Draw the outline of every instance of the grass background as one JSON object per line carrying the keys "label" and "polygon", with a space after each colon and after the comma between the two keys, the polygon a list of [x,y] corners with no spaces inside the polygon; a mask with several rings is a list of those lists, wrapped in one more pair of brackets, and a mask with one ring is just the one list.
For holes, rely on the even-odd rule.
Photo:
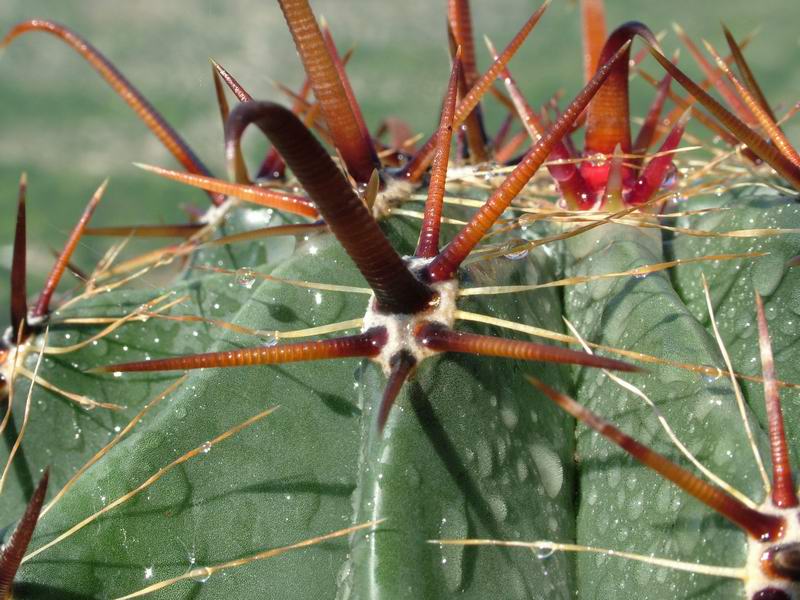
{"label": "grass background", "polygon": [[[7,324],[8,279],[17,181],[22,170],[29,174],[29,292],[36,292],[53,259],[48,248],[59,248],[94,188],[107,176],[112,182],[94,223],[177,222],[183,219],[180,202],[206,203],[205,196],[139,171],[130,164],[135,161],[171,166],[175,163],[125,105],[72,50],[50,36],[34,32],[22,37],[0,55],[0,270],[0,326]],[[79,2],[49,2],[45,0],[4,0],[0,5],[0,28],[5,31],[24,18],[43,17],[66,23],[104,52],[171,122],[215,173],[222,173],[221,130],[210,75],[209,56],[224,64],[257,98],[284,100],[271,83],[277,79],[295,87],[302,81],[301,68],[276,2],[193,0],[154,1],[86,0]],[[317,0],[312,3],[317,15],[325,15],[342,51],[355,44],[356,52],[347,69],[371,129],[386,115],[405,118],[416,130],[428,133],[434,127],[449,68],[444,25],[445,1],[408,0],[398,3],[369,0]],[[746,53],[771,102],[785,107],[800,99],[800,5],[794,0],[737,0],[713,1],[607,0],[609,27],[634,19],[643,21],[655,31],[668,30],[663,45],[669,52],[678,45],[669,23],[678,20],[695,40],[704,37],[724,49],[719,20],[723,20],[739,38],[759,26],[760,32]],[[510,67],[532,103],[539,104],[561,87],[569,98],[581,87],[579,26],[576,2],[555,0]],[[472,0],[475,35],[487,34],[501,48],[539,3],[520,0]],[[633,114],[641,115],[653,94],[640,80],[633,87]],[[92,240],[82,248],[76,262],[90,269],[104,245]],[[787,127],[791,139],[800,143],[800,118]],[[490,63],[478,36],[479,66],[485,68]],[[699,73],[684,50],[680,63],[692,73]],[[489,121],[498,122],[499,114],[489,110]],[[649,59],[648,70],[661,74]]]}

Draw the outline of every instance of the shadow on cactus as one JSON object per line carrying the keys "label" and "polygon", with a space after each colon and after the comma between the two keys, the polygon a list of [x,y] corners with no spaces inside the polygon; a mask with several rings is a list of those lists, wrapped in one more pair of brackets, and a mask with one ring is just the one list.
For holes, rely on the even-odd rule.
{"label": "shadow on cactus", "polygon": [[[287,108],[255,99],[223,66],[211,61],[230,180],[216,179],[149,103],[98,51],[65,27],[37,19],[15,26],[2,45],[29,31],[51,32],[81,54],[140,116],[187,172],[141,165],[169,179],[205,189],[213,207],[182,224],[86,227],[106,184],[96,193],[62,252],[34,310],[26,303],[24,179],[20,191],[12,286],[12,324],[2,356],[9,397],[3,432],[7,441],[3,516],[8,523],[37,502],[42,510],[27,556],[12,540],[14,597],[138,597],[166,590],[181,597],[251,596],[254,590],[276,597],[618,597],[727,597],[744,592],[750,597],[792,597],[796,569],[793,530],[792,488],[787,459],[799,438],[782,435],[777,389],[797,389],[773,373],[765,325],[771,317],[776,367],[792,378],[798,280],[790,266],[799,246],[800,216],[793,193],[800,182],[800,163],[731,33],[724,30],[732,55],[710,61],[678,30],[709,79],[697,85],[664,56],[647,26],[630,21],[606,36],[602,2],[583,1],[585,87],[562,112],[554,99],[535,110],[518,89],[507,64],[543,15],[545,2],[512,39],[484,74],[477,71],[469,3],[455,0],[447,5],[452,67],[437,131],[418,149],[402,121],[386,119],[387,144],[368,131],[330,31],[302,0],[279,2],[309,78]],[[83,289],[50,305],[54,292],[79,240],[88,235],[123,237],[85,278]],[[763,463],[753,473],[732,459],[737,451],[766,445],[765,427],[772,442],[776,508],[749,500],[770,486]],[[632,66],[658,89],[635,141],[629,131],[628,80]],[[273,145],[252,178],[240,142],[253,123]],[[707,125],[727,146],[678,147],[690,118]],[[642,467],[578,429],[573,418],[602,427],[646,464]],[[489,92],[510,111],[496,134],[488,135],[480,106]],[[141,255],[123,256],[127,241],[138,236],[178,238],[178,242]],[[747,535],[687,500],[647,467],[654,467],[741,527]],[[758,311],[764,375],[754,368],[752,287],[767,300]],[[166,289],[148,289],[145,277],[170,264],[180,273]],[[48,464],[54,495],[42,509],[43,487],[33,483]],[[660,81],[641,70],[649,51],[668,73]],[[713,481],[706,484],[675,464],[687,461]],[[21,528],[29,538],[37,519],[29,509]],[[571,138],[586,123],[584,151]],[[713,85],[732,112],[703,91]],[[619,423],[630,435],[595,417],[596,411]],[[630,57],[634,37],[645,40],[645,49]],[[691,94],[683,98],[670,89],[673,79]],[[680,452],[657,439],[663,428]],[[229,110],[225,85],[240,103]],[[791,401],[784,408],[791,423],[797,410]],[[530,336],[576,347],[535,343]]]}

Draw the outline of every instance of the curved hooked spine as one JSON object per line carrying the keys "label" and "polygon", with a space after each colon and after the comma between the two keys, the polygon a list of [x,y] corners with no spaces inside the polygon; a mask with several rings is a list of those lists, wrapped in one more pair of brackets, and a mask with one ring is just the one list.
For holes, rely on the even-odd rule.
{"label": "curved hooked spine", "polygon": [[[79,35],[65,26],[48,20],[34,19],[17,24],[0,42],[0,48],[4,48],[22,34],[32,31],[46,32],[58,38],[75,50],[108,84],[120,98],[124,100],[174,157],[191,173],[210,175],[210,172],[185,141],[126,77],[98,50]],[[213,203],[218,206],[224,202],[224,197],[217,194],[209,194]]]}
{"label": "curved hooked spine", "polygon": [[251,102],[238,105],[231,113],[226,128],[226,155],[231,159],[243,132],[249,124],[255,123],[272,142],[316,205],[325,222],[347,252],[374,292],[379,308],[384,311],[405,314],[417,312],[429,304],[435,295],[431,289],[415,277],[390,244],[377,223],[323,147],[296,116],[286,108],[270,102]]}
{"label": "curved hooked spine", "polygon": [[[618,62],[590,104],[587,113],[585,152],[588,156],[595,153],[611,154],[617,144],[621,144],[622,151],[626,154],[631,151],[631,143],[628,89],[629,59],[630,53],[629,46],[623,58]],[[647,26],[639,22],[632,21],[622,25],[612,32],[605,44],[599,58],[599,64],[604,64],[626,43],[631,41],[635,36],[639,36],[657,47],[658,43],[654,35]]]}

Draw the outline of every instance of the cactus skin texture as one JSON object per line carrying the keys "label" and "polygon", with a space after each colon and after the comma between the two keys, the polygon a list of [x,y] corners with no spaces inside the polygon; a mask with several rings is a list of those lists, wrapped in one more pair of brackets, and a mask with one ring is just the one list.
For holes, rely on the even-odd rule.
{"label": "cactus skin texture", "polygon": [[[420,361],[381,422],[388,377],[374,361],[356,358],[187,371],[113,372],[129,362],[294,343],[290,333],[363,318],[370,298],[364,278],[333,233],[306,213],[294,214],[241,203],[207,228],[203,241],[249,232],[258,224],[302,229],[298,236],[277,236],[163,254],[181,267],[179,275],[158,287],[125,285],[61,304],[25,322],[2,451],[0,465],[9,461],[0,499],[0,524],[13,525],[49,482],[48,501],[69,481],[66,493],[44,509],[13,585],[13,598],[128,598],[142,590],[162,598],[749,598],[741,579],[699,574],[592,552],[533,551],[494,544],[438,543],[445,540],[554,541],[723,567],[743,567],[748,549],[746,534],[561,410],[528,382],[530,377],[579,403],[682,466],[691,465],[668,440],[653,408],[598,368],[447,352]],[[800,205],[793,189],[800,166],[758,146],[777,173],[742,151],[702,178],[679,154],[674,160],[682,175],[673,189],[668,161],[623,162],[619,151],[632,152],[627,122],[600,161],[590,144],[580,155],[566,142],[541,156],[583,158],[584,169],[551,168],[561,185],[567,217],[525,221],[510,210],[511,230],[488,239],[456,273],[460,289],[490,286],[532,286],[569,278],[564,284],[508,293],[465,294],[458,299],[455,331],[539,342],[524,327],[550,331],[556,341],[576,336],[611,349],[599,354],[632,362],[644,371],[617,375],[649,397],[696,459],[760,506],[765,495],[706,304],[701,278],[706,277],[721,337],[740,378],[748,421],[764,457],[770,448],[753,293],[763,296],[793,465],[800,456],[800,413],[796,397],[800,304]],[[468,164],[485,132],[480,110],[463,109],[453,95],[450,113],[464,123],[464,133],[448,124],[447,100],[438,135],[453,128],[461,165],[452,151],[446,195],[484,201],[506,176],[494,172],[490,194]],[[378,155],[353,104],[345,77],[334,127],[317,127],[316,135],[333,141],[363,194]],[[432,198],[446,167],[435,136],[416,154],[384,147],[379,198],[393,188],[392,155],[412,184],[431,166]],[[455,65],[449,87],[478,86],[468,2],[452,0],[447,7]],[[625,23],[608,38],[601,20],[585,29],[586,80],[612,56],[626,56],[628,37],[655,39],[640,23]],[[389,207],[381,215],[381,229],[399,256],[414,255],[421,222]],[[251,186],[234,131],[240,108],[226,121],[226,152],[234,194],[269,195]],[[343,71],[324,25],[302,59],[313,63],[326,46],[324,77]],[[544,168],[513,203],[514,210],[536,206],[528,197],[558,193]],[[673,113],[670,127],[645,152],[675,149],[686,121]],[[623,96],[627,115],[627,72],[613,70],[604,97]],[[335,537],[252,562],[247,558],[333,532]],[[307,332],[301,341],[357,334],[360,323],[338,330]],[[192,153],[175,152],[188,172],[209,172]],[[247,93],[215,62],[215,72],[243,103]],[[280,2],[295,35],[294,12],[304,16],[305,2]],[[444,216],[467,222],[475,210],[446,204]],[[261,171],[282,172],[282,159],[271,152]],[[628,271],[668,261],[679,264],[642,275]],[[583,14],[603,15],[601,1],[584,0]],[[112,446],[73,482],[71,477],[111,441]],[[45,340],[49,349],[84,344],[69,353],[38,353]],[[306,99],[294,97],[297,112],[312,123]],[[442,246],[462,229],[445,221]],[[514,81],[503,64],[490,79]],[[298,191],[281,177],[272,182],[278,190]],[[207,189],[213,203],[224,202],[224,192]],[[78,395],[75,402],[52,390],[52,385]],[[485,315],[494,322],[465,320],[467,313]],[[87,409],[87,399],[118,406]],[[132,314],[102,336],[104,326]],[[196,234],[199,224],[174,228]],[[160,591],[147,587],[175,578]],[[509,87],[517,111],[526,110]],[[617,212],[615,222],[595,220]],[[13,363],[12,343],[3,361]]]}

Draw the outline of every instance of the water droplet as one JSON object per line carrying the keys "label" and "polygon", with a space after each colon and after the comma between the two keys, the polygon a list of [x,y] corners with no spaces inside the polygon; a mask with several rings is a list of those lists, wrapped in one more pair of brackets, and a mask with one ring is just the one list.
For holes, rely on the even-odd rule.
{"label": "water droplet", "polygon": [[529,253],[529,249],[525,247],[526,241],[521,239],[512,239],[504,245],[505,258],[511,260],[520,260],[526,258]]}
{"label": "water droplet", "polygon": [[512,430],[517,426],[519,420],[516,412],[513,407],[504,407],[500,412],[501,419],[504,425],[507,429]]}
{"label": "water droplet", "polygon": [[154,568],[151,566],[145,568],[144,573],[144,577],[147,581],[148,580],[152,578],[154,573]]}
{"label": "water droplet", "polygon": [[605,166],[607,160],[607,156],[602,153],[597,153],[589,157],[589,163],[594,167],[600,167]]}
{"label": "water droplet", "polygon": [[540,477],[541,482],[548,497],[553,498],[557,496],[562,487],[564,479],[564,471],[562,463],[558,455],[550,448],[542,444],[534,444],[529,447],[529,454],[533,460]]}
{"label": "water droplet", "polygon": [[236,283],[248,289],[252,288],[255,282],[256,278],[253,270],[245,267],[237,270],[236,275]]}
{"label": "water droplet", "polygon": [[493,496],[488,499],[489,507],[493,515],[498,522],[504,522],[508,515],[508,508],[506,502],[498,496]]}
{"label": "water droplet", "polygon": [[678,176],[678,171],[673,162],[669,166],[666,174],[661,185],[662,189],[669,189],[675,186]]}
{"label": "water droplet", "polygon": [[209,453],[212,447],[212,444],[208,441],[201,445],[201,452],[205,454]]}
{"label": "water droplet", "polygon": [[555,553],[555,549],[549,546],[542,546],[535,549],[534,552],[538,559],[543,560],[551,557]]}
{"label": "water droplet", "polygon": [[211,570],[206,567],[200,567],[191,571],[191,578],[195,581],[201,583],[205,583],[210,578],[212,573]]}

